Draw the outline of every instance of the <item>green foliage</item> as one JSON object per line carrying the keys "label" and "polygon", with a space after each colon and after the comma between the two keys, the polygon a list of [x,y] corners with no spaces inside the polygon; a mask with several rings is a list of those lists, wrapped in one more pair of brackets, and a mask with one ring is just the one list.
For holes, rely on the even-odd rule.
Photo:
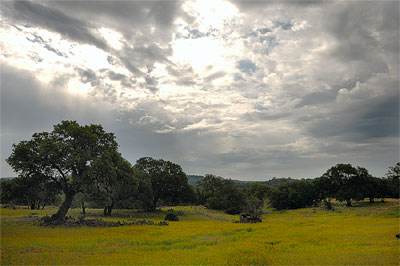
{"label": "green foliage", "polygon": [[175,205],[179,203],[194,201],[194,193],[192,188],[187,184],[188,180],[181,167],[177,164],[170,162],[171,161],[158,160],[148,157],[138,159],[135,166],[137,170],[147,173],[151,181],[151,185],[153,194],[153,203],[152,208],[154,211],[160,200],[166,205]]}
{"label": "green foliage", "polygon": [[172,212],[168,212],[165,217],[164,220],[169,221],[179,221],[178,215],[176,213]]}
{"label": "green foliage", "polygon": [[268,197],[272,191],[272,187],[262,183],[256,182],[254,183],[252,183],[248,189],[247,192],[248,197],[253,196],[261,200],[268,198]]}
{"label": "green foliage", "polygon": [[138,196],[135,202],[135,207],[139,209],[143,209],[147,211],[151,211],[154,210],[154,198],[151,181],[149,174],[144,172],[140,171],[134,166],[135,175],[138,176],[139,180],[138,191]]}
{"label": "green foliage", "polygon": [[194,186],[203,178],[203,176],[195,175],[187,175],[188,180],[188,184]]}
{"label": "green foliage", "polygon": [[314,189],[314,185],[312,182],[304,181],[298,181],[300,182],[287,183],[273,190],[270,196],[270,200],[273,207],[279,210],[286,209],[293,209],[302,208],[306,206],[311,206],[315,200],[316,200],[317,196]]}
{"label": "green foliage", "polygon": [[251,219],[257,219],[261,217],[263,208],[264,206],[264,200],[259,198],[255,196],[249,196],[245,201],[245,203],[244,212],[250,215]]}
{"label": "green foliage", "polygon": [[232,180],[222,179],[224,178],[208,174],[197,184],[198,189],[197,192],[200,205],[204,203],[207,208],[219,210],[223,210],[227,213],[232,214],[238,214],[243,207],[244,201],[244,195],[243,193]]}
{"label": "green foliage", "polygon": [[372,183],[376,181],[368,172],[365,168],[359,167],[356,168],[349,164],[337,164],[336,166],[332,167],[325,173],[323,175],[320,180],[317,181],[320,186],[319,189],[324,194],[329,197],[334,197],[340,201],[346,201],[347,206],[351,206],[351,200],[362,200],[364,197],[369,196],[373,198],[376,194],[374,189],[375,185]]}
{"label": "green foliage", "polygon": [[127,201],[125,202],[133,201],[133,198],[137,195],[138,191],[139,181],[130,163],[123,158],[118,152],[108,152],[103,154],[93,161],[90,175],[93,176],[93,182],[88,188],[88,194],[90,199],[100,205],[105,207],[104,215],[110,216],[113,208],[117,204],[122,201]]}
{"label": "green foliage", "polygon": [[31,209],[38,209],[43,208],[48,205],[58,204],[60,200],[60,188],[53,183],[47,181],[43,176],[33,175],[29,177],[20,176],[16,178],[8,180],[1,181],[1,203],[10,203],[22,205],[27,205]]}
{"label": "green foliage", "polygon": [[32,139],[28,141],[22,141],[18,144],[13,146],[12,153],[7,160],[9,164],[19,175],[29,179],[38,176],[62,189],[66,197],[58,212],[52,218],[56,220],[62,220],[65,216],[70,206],[75,195],[79,192],[86,192],[90,187],[94,181],[93,168],[99,158],[104,157],[104,154],[116,152],[118,145],[115,140],[114,134],[105,132],[101,125],[90,125],[82,126],[74,121],[64,121],[54,126],[53,132],[43,132],[33,134]]}
{"label": "green foliage", "polygon": [[387,184],[388,196],[391,197],[396,198],[400,198],[400,181],[399,183],[400,175],[400,162],[398,162],[395,166],[391,167],[389,167],[389,169],[386,175],[387,179]]}
{"label": "green foliage", "polygon": [[264,182],[266,185],[274,187],[278,187],[285,184],[290,183],[296,182],[298,181],[297,179],[293,179],[289,177],[287,178],[278,178],[274,177],[270,180],[268,180]]}
{"label": "green foliage", "polygon": [[333,205],[332,207],[332,202],[330,201],[324,200],[323,203],[323,208],[326,210],[334,210]]}

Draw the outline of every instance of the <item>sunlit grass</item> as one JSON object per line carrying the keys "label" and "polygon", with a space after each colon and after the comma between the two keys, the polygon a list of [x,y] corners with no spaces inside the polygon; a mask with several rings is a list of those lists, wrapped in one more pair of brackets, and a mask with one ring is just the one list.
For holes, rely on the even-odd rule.
{"label": "sunlit grass", "polygon": [[[350,208],[335,206],[335,211],[326,211],[316,208],[282,211],[267,210],[268,214],[263,216],[263,223],[247,224],[232,223],[232,219],[238,220],[238,216],[232,216],[219,212],[206,210],[201,207],[173,207],[177,210],[181,210],[185,213],[178,222],[170,222],[168,226],[129,226],[101,228],[77,227],[73,228],[63,227],[50,228],[37,226],[20,217],[27,216],[35,211],[40,216],[56,212],[55,208],[36,211],[25,209],[1,209],[1,264],[75,264],[88,265],[101,264],[126,265],[130,264],[165,265],[216,265],[247,265],[251,264],[264,265],[288,264],[293,265],[399,265],[399,240],[395,236],[399,231],[398,203],[360,204]],[[114,216],[107,220],[148,219],[156,221],[162,220],[166,212],[150,213],[140,213],[130,210],[114,210]],[[99,218],[103,211],[88,209],[87,218]],[[81,214],[79,209],[71,210],[69,214],[77,217]]]}

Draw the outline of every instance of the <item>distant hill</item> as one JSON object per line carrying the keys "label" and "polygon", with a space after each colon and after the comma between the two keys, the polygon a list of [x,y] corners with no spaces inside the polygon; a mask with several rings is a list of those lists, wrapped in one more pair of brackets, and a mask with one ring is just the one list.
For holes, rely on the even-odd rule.
{"label": "distant hill", "polygon": [[197,175],[187,175],[188,180],[188,184],[190,185],[194,185],[192,186],[197,185],[195,184],[199,181],[203,178],[203,176]]}
{"label": "distant hill", "polygon": [[[284,184],[296,182],[301,180],[295,179],[293,179],[289,177],[287,178],[276,178],[274,177],[273,179],[265,181],[251,181],[233,180],[239,187],[244,188],[249,187],[252,183],[256,183],[256,182],[268,185],[273,187],[277,187],[282,185]],[[189,184],[195,186],[199,180],[200,181],[203,177],[204,176],[197,175],[187,175]]]}
{"label": "distant hill", "polygon": [[[238,185],[238,187],[242,188],[246,188],[250,186],[253,183],[258,182],[260,181],[249,181],[235,180],[231,180]],[[261,181],[260,183],[262,183]]]}
{"label": "distant hill", "polygon": [[1,177],[0,179],[1,181],[6,180],[10,180],[16,178],[14,177]]}
{"label": "distant hill", "polygon": [[296,182],[301,180],[296,179],[293,179],[289,177],[287,178],[276,178],[274,177],[273,179],[262,182],[264,184],[275,187],[280,186],[284,184]]}

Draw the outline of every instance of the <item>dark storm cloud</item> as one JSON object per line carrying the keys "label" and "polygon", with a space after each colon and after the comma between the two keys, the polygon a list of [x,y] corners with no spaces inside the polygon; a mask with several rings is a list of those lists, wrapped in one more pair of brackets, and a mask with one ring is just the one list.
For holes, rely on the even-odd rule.
{"label": "dark storm cloud", "polygon": [[108,47],[103,40],[97,37],[90,32],[92,26],[81,20],[72,17],[58,10],[50,8],[42,4],[35,3],[30,1],[14,1],[12,2],[2,2],[2,8],[4,16],[10,17],[15,20],[35,25],[46,28],[50,30],[55,31],[71,39],[79,42],[92,44],[101,49],[105,49]]}
{"label": "dark storm cloud", "polygon": [[181,3],[178,1],[51,1],[47,4],[61,9],[71,14],[75,14],[80,17],[84,17],[89,20],[94,21],[100,18],[106,23],[124,34],[127,39],[138,30],[151,35],[150,31],[146,31],[152,26],[156,26],[157,33],[168,30],[177,15],[179,15],[182,11],[180,7]]}
{"label": "dark storm cloud", "polygon": [[245,11],[254,10],[259,10],[266,7],[271,6],[281,5],[286,6],[296,7],[300,8],[305,7],[310,7],[323,4],[326,2],[333,2],[329,0],[281,0],[259,1],[255,1],[249,0],[251,1],[239,0],[241,1],[236,0],[232,0],[229,2],[231,2],[235,5],[241,10]]}
{"label": "dark storm cloud", "polygon": [[327,102],[331,102],[335,100],[336,98],[337,90],[327,90],[329,91],[313,92],[306,95],[301,98],[301,102],[296,105],[295,108],[300,108],[309,105],[316,105],[323,104]]}
{"label": "dark storm cloud", "polygon": [[[315,120],[305,121],[309,131],[313,136],[320,138],[325,138],[334,136],[346,141],[350,141],[355,143],[368,141],[373,138],[382,138],[399,137],[399,101],[400,97],[399,90],[399,80],[379,80],[375,83],[371,82],[358,87],[372,89],[370,90],[365,90],[364,94],[349,96],[344,103],[339,101],[332,106],[332,110],[327,113],[323,116],[315,116]],[[375,96],[368,96],[368,94],[379,88],[374,86],[384,86],[386,93]],[[363,97],[360,99],[357,97]]]}
{"label": "dark storm cloud", "polygon": [[[118,60],[134,75],[141,76],[145,75],[139,68],[143,66],[153,66],[155,62],[170,63],[167,58],[172,52],[169,47],[160,48],[159,43],[168,43],[171,39],[171,34],[174,27],[172,23],[177,16],[183,14],[178,1],[60,1],[49,1],[37,3],[30,1],[15,1],[2,3],[3,16],[10,18],[18,22],[28,23],[28,25],[38,26],[59,33],[68,39],[93,45],[112,54],[109,58],[110,64],[115,64]],[[110,28],[123,34],[124,38],[123,42],[130,45],[124,46],[122,50],[117,52],[110,48],[105,39],[96,32],[100,27]],[[52,49],[47,44],[43,44],[46,49]]]}
{"label": "dark storm cloud", "polygon": [[[320,119],[317,114],[313,122],[307,123],[309,132],[314,136],[321,138],[336,136],[343,140],[362,143],[373,139],[382,139],[399,136],[399,77],[398,70],[399,60],[398,55],[399,13],[388,10],[399,10],[399,2],[385,2],[384,4],[376,2],[351,2],[335,4],[325,16],[323,27],[329,35],[335,39],[336,43],[326,56],[326,61],[333,61],[340,62],[346,69],[347,80],[336,80],[330,84],[331,89],[305,95],[297,107],[309,105],[320,105],[326,116]],[[348,102],[335,101],[337,97],[341,97],[339,92],[341,88],[347,88],[350,93],[345,98]],[[394,47],[394,49],[386,48],[382,47]],[[321,72],[328,77],[328,73]],[[326,111],[326,106],[331,109]],[[397,55],[393,59],[393,54]]]}
{"label": "dark storm cloud", "polygon": [[345,88],[354,88],[358,82],[366,82],[371,76],[371,74],[375,74],[380,72],[384,72],[388,69],[386,67],[377,72],[364,71],[357,75],[357,79],[347,80],[338,81],[337,83],[332,83],[329,89],[321,87],[318,91],[312,92],[305,95],[301,97],[300,103],[296,104],[295,108],[300,108],[306,106],[318,105],[322,105],[334,102],[338,93],[340,89]]}
{"label": "dark storm cloud", "polygon": [[138,68],[145,66],[149,69],[153,68],[155,62],[166,63],[170,63],[167,57],[171,52],[170,48],[165,49],[161,48],[156,44],[150,43],[144,46],[140,46],[133,48],[126,47],[119,52],[118,55],[120,59],[125,66],[132,74],[140,76],[146,75]]}

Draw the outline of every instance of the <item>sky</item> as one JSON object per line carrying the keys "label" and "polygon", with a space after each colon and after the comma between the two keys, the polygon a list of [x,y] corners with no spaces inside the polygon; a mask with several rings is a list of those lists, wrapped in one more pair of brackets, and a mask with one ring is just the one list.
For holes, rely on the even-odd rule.
{"label": "sky", "polygon": [[328,169],[338,163],[346,163],[367,168],[374,176],[382,177],[399,160],[399,1],[193,1],[1,1],[0,39],[1,105],[1,177],[16,176],[5,160],[11,153],[13,144],[30,138],[34,132],[49,131],[63,120],[74,120],[81,124],[101,124],[107,132],[114,132],[122,155],[133,164],[139,158],[147,156],[179,163],[187,174],[213,174],[228,178],[244,180],[267,180],[274,177],[311,178],[320,176]]}

